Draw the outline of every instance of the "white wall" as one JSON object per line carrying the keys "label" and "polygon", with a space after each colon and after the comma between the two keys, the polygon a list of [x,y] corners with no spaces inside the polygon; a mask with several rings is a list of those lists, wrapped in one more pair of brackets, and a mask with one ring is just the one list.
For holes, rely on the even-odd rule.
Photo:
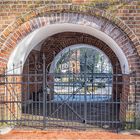
{"label": "white wall", "polygon": [[[12,53],[9,59],[8,64],[8,70],[12,69],[14,62],[15,66],[18,66],[22,60],[22,66],[23,66],[25,61],[29,54],[40,42],[48,37],[58,33],[65,32],[76,32],[85,33],[93,36],[101,40],[107,44],[114,52],[118,58],[120,62],[122,71],[124,73],[129,73],[129,68],[127,59],[125,56],[125,55],[121,49],[113,39],[103,32],[99,30],[98,29],[98,25],[94,26],[94,28],[89,26],[83,25],[74,24],[70,23],[60,23],[56,24],[51,24],[44,27],[38,29],[26,36],[16,47]],[[18,74],[22,72],[20,69],[18,69],[14,72]]]}

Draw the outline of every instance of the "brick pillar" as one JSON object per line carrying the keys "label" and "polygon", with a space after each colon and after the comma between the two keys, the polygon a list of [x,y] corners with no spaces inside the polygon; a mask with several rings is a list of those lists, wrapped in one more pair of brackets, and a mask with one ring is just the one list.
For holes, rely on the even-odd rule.
{"label": "brick pillar", "polygon": [[123,122],[130,122],[130,124],[125,125],[125,128],[128,129],[130,125],[130,128],[133,126],[131,126],[131,121],[133,124],[135,117],[135,112],[134,108],[135,102],[134,104],[135,100],[135,84],[131,84],[134,83],[135,83],[135,77],[131,77],[130,75],[124,75],[123,78],[123,88],[121,97],[120,110],[120,120]]}
{"label": "brick pillar", "polygon": [[[128,106],[127,103],[128,105],[128,100],[129,86],[126,84],[127,85],[123,84],[121,97],[120,98],[120,121],[124,122],[125,120],[126,122],[126,114]],[[129,82],[129,76],[123,76],[122,79],[123,79],[123,83],[125,83]]]}

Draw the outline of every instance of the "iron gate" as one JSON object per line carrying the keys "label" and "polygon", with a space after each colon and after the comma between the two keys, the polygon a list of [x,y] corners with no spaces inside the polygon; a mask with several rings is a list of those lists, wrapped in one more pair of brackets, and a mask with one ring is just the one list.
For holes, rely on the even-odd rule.
{"label": "iron gate", "polygon": [[[136,89],[135,79],[135,75],[134,73],[127,75],[128,74],[115,73],[95,72],[93,69],[92,72],[88,72],[87,67],[87,56],[85,55],[83,64],[84,68],[82,72],[56,72],[51,73],[48,69],[50,68],[50,65],[46,65],[46,59],[44,54],[43,58],[39,56],[32,60],[30,59],[26,61],[26,65],[24,65],[24,68],[20,67],[15,67],[13,64],[13,69],[9,72],[5,71],[5,73],[1,75],[1,85],[4,89],[0,104],[1,108],[1,113],[0,117],[1,124],[13,125],[19,127],[28,126],[26,127],[53,129],[61,128],[62,129],[74,129],[81,130],[97,128],[101,128],[113,130],[116,130],[124,128],[131,128],[135,127],[135,99],[134,97],[132,101],[128,99],[129,94],[125,95],[126,90],[130,90],[130,88]],[[22,71],[22,73],[17,74],[17,71]],[[135,97],[135,92],[131,96]]]}

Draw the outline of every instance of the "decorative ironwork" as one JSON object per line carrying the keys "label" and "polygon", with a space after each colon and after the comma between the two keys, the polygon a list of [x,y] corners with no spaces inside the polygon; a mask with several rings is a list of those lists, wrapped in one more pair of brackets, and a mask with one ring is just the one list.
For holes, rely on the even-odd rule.
{"label": "decorative ironwork", "polygon": [[[126,93],[122,92],[125,90],[126,86],[135,89],[135,74],[122,74],[117,72],[117,65],[113,71],[110,64],[103,55],[101,55],[98,51],[85,49],[80,49],[76,50],[70,50],[61,55],[60,59],[55,63],[54,63],[55,59],[52,62],[54,70],[53,73],[49,70],[51,65],[46,64],[46,57],[43,53],[42,59],[37,59],[37,57],[34,57],[35,59],[34,63],[30,63],[30,60],[27,60],[22,73],[15,73],[15,66],[11,75],[7,70],[3,75],[0,75],[1,80],[0,84],[4,86],[5,97],[1,101],[0,103],[3,107],[3,111],[0,115],[1,115],[0,122],[5,123],[9,125],[14,125],[18,127],[28,126],[29,127],[49,129],[54,128],[65,128],[81,130],[97,128],[101,128],[111,130],[116,130],[126,128],[131,128],[135,127],[135,112],[133,112],[132,107],[135,107],[135,100],[128,100]],[[135,99],[135,91],[133,90],[132,98]],[[63,67],[63,64],[67,64],[67,67]],[[133,82],[129,80],[133,78]],[[128,110],[129,116],[127,113]]]}

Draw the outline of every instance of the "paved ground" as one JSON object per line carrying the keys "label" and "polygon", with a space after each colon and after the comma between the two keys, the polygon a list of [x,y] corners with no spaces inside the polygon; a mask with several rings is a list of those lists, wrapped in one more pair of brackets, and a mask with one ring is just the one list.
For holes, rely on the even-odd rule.
{"label": "paved ground", "polygon": [[31,130],[27,131],[23,130],[14,130],[8,134],[4,135],[0,135],[0,140],[84,140],[90,140],[92,139],[97,140],[101,139],[102,140],[110,140],[108,139],[114,140],[118,139],[125,140],[140,140],[140,135],[136,134],[135,135],[125,134],[118,134],[110,132],[105,132],[93,131],[89,132],[83,131],[85,132],[78,131],[80,132],[68,131],[41,131]]}

